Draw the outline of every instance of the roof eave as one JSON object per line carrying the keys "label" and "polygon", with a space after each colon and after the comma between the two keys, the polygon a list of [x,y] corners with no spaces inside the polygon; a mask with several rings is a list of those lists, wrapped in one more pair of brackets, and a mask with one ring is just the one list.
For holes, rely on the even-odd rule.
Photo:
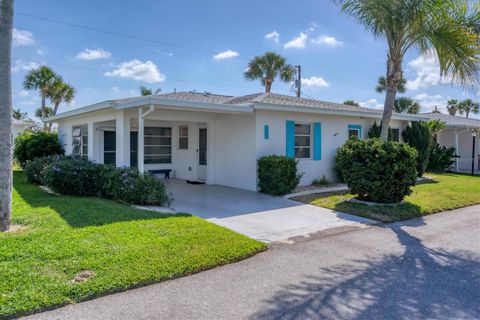
{"label": "roof eave", "polygon": [[45,123],[54,122],[59,120],[62,119],[74,116],[106,109],[112,107],[112,102],[111,100],[107,100],[99,103],[80,108],[64,112],[47,118],[43,120],[41,120]]}

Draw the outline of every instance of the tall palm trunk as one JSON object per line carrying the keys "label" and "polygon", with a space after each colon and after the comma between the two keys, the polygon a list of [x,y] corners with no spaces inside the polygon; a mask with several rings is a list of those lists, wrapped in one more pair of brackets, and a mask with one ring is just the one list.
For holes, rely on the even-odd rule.
{"label": "tall palm trunk", "polygon": [[[55,102],[52,114],[52,117],[54,114],[55,116],[58,110],[59,105],[60,104],[56,103]],[[48,124],[48,131],[51,132],[53,123],[51,122],[49,123]]]}
{"label": "tall palm trunk", "polygon": [[[42,120],[43,122],[46,117],[46,95],[45,90],[42,90],[41,95],[41,110]],[[44,123],[43,128],[44,131],[47,131],[48,129],[47,123]]]}
{"label": "tall palm trunk", "polygon": [[469,118],[470,109],[469,111],[468,108],[465,112],[466,114],[466,118]]}
{"label": "tall palm trunk", "polygon": [[272,82],[273,84],[273,79],[271,79],[267,78],[265,81],[265,93],[269,93],[271,92]]}
{"label": "tall palm trunk", "polygon": [[12,170],[12,109],[11,74],[11,57],[12,37],[13,15],[13,0],[0,0],[0,231],[9,231],[11,220],[12,188],[13,181]]}
{"label": "tall palm trunk", "polygon": [[393,58],[389,55],[387,66],[387,87],[383,115],[381,123],[381,131],[380,138],[385,141],[388,141],[389,124],[392,116],[397,90],[398,85],[402,78],[401,63],[401,58]]}

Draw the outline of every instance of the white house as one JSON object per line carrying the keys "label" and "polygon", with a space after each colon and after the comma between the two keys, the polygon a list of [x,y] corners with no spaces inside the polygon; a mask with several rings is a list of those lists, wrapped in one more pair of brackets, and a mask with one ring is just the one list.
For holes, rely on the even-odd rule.
{"label": "white house", "polygon": [[[479,137],[476,136],[480,128],[480,120],[473,119],[445,114],[439,113],[430,113],[421,115],[432,119],[437,119],[445,123],[446,128],[440,131],[437,136],[437,141],[441,146],[454,147],[459,158],[456,159],[455,168],[456,171],[471,172],[472,161],[473,159],[474,166],[474,170],[479,171],[479,162],[480,146]],[[475,136],[475,151],[473,148],[473,136]]]}
{"label": "white house", "polygon": [[34,124],[30,121],[26,121],[13,119],[13,124],[12,122],[13,130],[12,135],[13,139],[14,139],[28,128],[33,126]]}
{"label": "white house", "polygon": [[[46,121],[58,123],[58,132],[67,154],[84,155],[95,162],[115,164],[119,166],[136,166],[140,171],[170,169],[174,178],[204,181],[208,184],[216,184],[252,190],[257,190],[257,158],[272,154],[292,156],[298,159],[298,168],[303,174],[300,184],[305,185],[325,175],[328,179],[335,180],[334,159],[336,151],[352,134],[366,139],[368,128],[382,117],[382,111],[372,109],[276,94],[261,93],[238,97],[194,92],[178,92],[172,93],[106,101],[52,116]],[[391,125],[395,139],[401,139],[400,133],[409,122],[428,119],[419,115],[393,114]]]}

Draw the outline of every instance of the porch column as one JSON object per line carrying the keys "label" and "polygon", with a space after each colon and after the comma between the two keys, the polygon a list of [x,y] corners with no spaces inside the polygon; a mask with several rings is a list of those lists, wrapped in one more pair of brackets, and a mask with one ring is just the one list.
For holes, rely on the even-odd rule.
{"label": "porch column", "polygon": [[[455,137],[455,154],[458,155],[459,155],[458,146],[458,132],[456,128],[454,129]],[[455,171],[458,172],[458,157],[456,157],[455,160]]]}
{"label": "porch column", "polygon": [[155,108],[153,104],[151,104],[146,112],[143,111],[143,106],[139,107],[138,120],[138,165],[138,169],[141,174],[145,171],[144,168],[144,118],[149,114],[153,112]]}
{"label": "porch column", "polygon": [[130,124],[129,119],[125,117],[125,113],[122,109],[117,115],[116,120],[116,126],[115,130],[116,134],[116,166],[121,167],[128,166],[129,162],[126,161],[128,156],[127,153],[129,150],[129,146],[128,144],[129,140]]}
{"label": "porch column", "polygon": [[142,107],[139,108],[138,119],[138,140],[137,163],[138,169],[140,173],[144,173],[144,119]]}
{"label": "porch column", "polygon": [[88,139],[88,159],[91,161],[97,161],[96,156],[94,150],[95,150],[94,145],[96,146],[98,143],[97,139],[95,139],[97,135],[95,133],[94,123],[90,121],[87,125]]}

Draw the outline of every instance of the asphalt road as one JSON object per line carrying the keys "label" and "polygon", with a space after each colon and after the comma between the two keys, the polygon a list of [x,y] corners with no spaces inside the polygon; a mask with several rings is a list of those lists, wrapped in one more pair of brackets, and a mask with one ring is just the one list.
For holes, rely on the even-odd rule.
{"label": "asphalt road", "polygon": [[407,319],[424,318],[447,319],[480,319],[480,206],[474,206],[395,224],[377,226],[297,243],[292,245],[279,245],[266,252],[244,261],[174,280],[96,299],[33,316],[29,319],[252,319]]}

